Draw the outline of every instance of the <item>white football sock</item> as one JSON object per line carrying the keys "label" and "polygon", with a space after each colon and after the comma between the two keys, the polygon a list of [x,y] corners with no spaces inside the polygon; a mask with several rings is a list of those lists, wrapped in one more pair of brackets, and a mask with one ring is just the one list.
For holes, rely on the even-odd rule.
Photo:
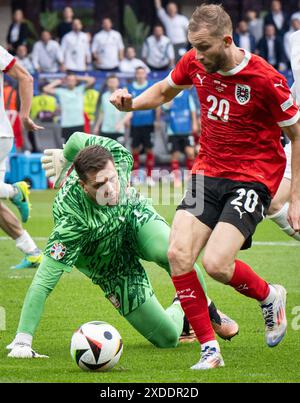
{"label": "white football sock", "polygon": [[203,351],[207,346],[211,347],[216,348],[217,351],[221,351],[220,350],[219,344],[217,340],[213,340],[206,342],[202,344],[201,345],[201,351]]}
{"label": "white football sock", "polygon": [[31,348],[32,344],[32,339],[33,339],[32,335],[24,333],[17,333],[17,334],[14,340],[14,343],[23,344],[29,345]]}
{"label": "white football sock", "polygon": [[1,182],[0,183],[0,199],[10,199],[14,197],[17,193],[18,191],[19,190],[10,184],[8,184]]}
{"label": "white football sock", "polygon": [[24,230],[23,234],[18,238],[16,240],[16,245],[19,250],[26,254],[34,254],[35,250],[39,248],[37,246],[26,230]]}
{"label": "white football sock", "polygon": [[269,290],[270,290],[268,295],[266,299],[260,302],[261,305],[267,305],[274,302],[275,298],[276,298],[277,292],[275,288],[271,285],[269,285]]}
{"label": "white football sock", "polygon": [[272,220],[273,221],[288,235],[299,241],[300,241],[300,234],[295,232],[293,228],[290,225],[287,219],[287,215],[289,206],[289,203],[285,203],[281,210],[278,212],[272,215],[268,215],[267,218]]}

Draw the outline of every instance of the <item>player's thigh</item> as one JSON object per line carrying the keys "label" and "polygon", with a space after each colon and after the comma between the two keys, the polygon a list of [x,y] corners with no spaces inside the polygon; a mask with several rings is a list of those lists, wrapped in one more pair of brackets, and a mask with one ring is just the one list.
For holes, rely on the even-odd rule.
{"label": "player's thigh", "polygon": [[168,259],[167,255],[169,243],[170,230],[170,226],[166,223],[164,219],[157,214],[153,208],[153,215],[151,219],[144,224],[139,227],[136,232],[136,239],[138,255],[144,260],[154,262],[168,271],[168,273],[170,272]]}
{"label": "player's thigh", "polygon": [[171,318],[160,304],[155,295],[153,295],[145,301],[141,306],[129,314],[124,317],[139,333],[154,345],[161,348],[168,348],[175,347],[178,342],[178,333],[175,325]]}
{"label": "player's thigh", "polygon": [[153,143],[152,139],[154,128],[151,124],[150,126],[145,126],[143,127],[141,137],[142,135],[142,140],[143,146],[146,152],[150,152],[153,148]]}
{"label": "player's thigh", "polygon": [[3,182],[4,182],[6,167],[6,160],[10,151],[11,151],[13,144],[13,138],[1,138],[0,157],[0,183]]}
{"label": "player's thigh", "polygon": [[140,147],[142,143],[141,139],[141,135],[140,128],[132,125],[130,133],[131,141],[131,147],[135,152],[139,151]]}
{"label": "player's thigh", "polygon": [[272,215],[281,210],[285,203],[289,201],[290,199],[291,184],[291,180],[285,177],[284,176],[277,191],[274,197],[271,202],[268,212],[269,215]]}
{"label": "player's thigh", "polygon": [[195,156],[194,148],[191,146],[186,146],[184,150],[185,154],[188,159],[193,159]]}
{"label": "player's thigh", "polygon": [[[188,211],[184,210],[177,210],[172,224],[170,238],[170,244],[168,254],[170,263],[176,265],[177,262],[180,265],[188,266],[192,268],[198,257],[208,240],[212,231],[207,225],[201,222],[201,221]],[[173,272],[177,275],[181,273]]]}

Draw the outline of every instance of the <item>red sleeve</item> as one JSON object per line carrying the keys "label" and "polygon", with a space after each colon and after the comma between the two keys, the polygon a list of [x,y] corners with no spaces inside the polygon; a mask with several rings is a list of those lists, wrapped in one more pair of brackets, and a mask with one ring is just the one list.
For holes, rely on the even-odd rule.
{"label": "red sleeve", "polygon": [[16,63],[16,59],[14,57],[10,62],[5,68],[3,71],[3,73],[7,73],[14,65]]}
{"label": "red sleeve", "polygon": [[289,88],[286,79],[281,74],[277,73],[269,76],[268,84],[270,93],[269,102],[270,110],[276,122],[280,127],[284,127],[292,125],[296,123],[300,119],[300,114],[297,106]]}
{"label": "red sleeve", "polygon": [[176,65],[175,67],[170,73],[168,77],[168,81],[170,85],[174,88],[190,88],[193,84],[192,78],[190,77],[189,68],[191,58],[194,57],[194,50],[190,50],[182,57]]}

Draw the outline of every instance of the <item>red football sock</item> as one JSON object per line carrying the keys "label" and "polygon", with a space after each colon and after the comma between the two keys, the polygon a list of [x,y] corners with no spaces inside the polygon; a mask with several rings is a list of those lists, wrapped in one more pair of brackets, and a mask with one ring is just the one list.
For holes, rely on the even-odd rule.
{"label": "red football sock", "polygon": [[151,177],[153,168],[154,166],[154,156],[153,152],[148,152],[146,156],[146,165],[147,177]]}
{"label": "red football sock", "polygon": [[179,161],[177,160],[171,160],[171,171],[175,171],[179,170]]}
{"label": "red football sock", "polygon": [[139,154],[137,153],[133,153],[133,169],[134,171],[139,169]]}
{"label": "red football sock", "polygon": [[235,268],[233,276],[231,280],[228,284],[233,287],[237,291],[249,297],[257,300],[262,301],[266,299],[269,293],[269,286],[267,282],[260,277],[245,263],[239,260],[235,260]]}
{"label": "red football sock", "polygon": [[192,159],[186,158],[186,166],[188,171],[191,171],[194,163],[194,159]]}
{"label": "red football sock", "polygon": [[195,270],[194,269],[190,272],[182,275],[172,277],[173,283],[176,289],[179,300],[187,318],[190,324],[194,330],[198,340],[202,344],[216,339],[210,320],[206,296],[199,281]]}

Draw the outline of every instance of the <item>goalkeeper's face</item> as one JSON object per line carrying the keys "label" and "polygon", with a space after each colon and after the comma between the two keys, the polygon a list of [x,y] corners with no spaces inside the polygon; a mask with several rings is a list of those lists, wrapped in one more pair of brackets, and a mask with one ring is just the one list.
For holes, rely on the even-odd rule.
{"label": "goalkeeper's face", "polygon": [[85,181],[80,181],[82,187],[85,193],[97,204],[103,206],[114,206],[118,204],[119,199],[120,185],[119,181],[118,174],[112,161],[110,159],[103,169],[99,171],[91,171],[86,174],[87,180]]}

